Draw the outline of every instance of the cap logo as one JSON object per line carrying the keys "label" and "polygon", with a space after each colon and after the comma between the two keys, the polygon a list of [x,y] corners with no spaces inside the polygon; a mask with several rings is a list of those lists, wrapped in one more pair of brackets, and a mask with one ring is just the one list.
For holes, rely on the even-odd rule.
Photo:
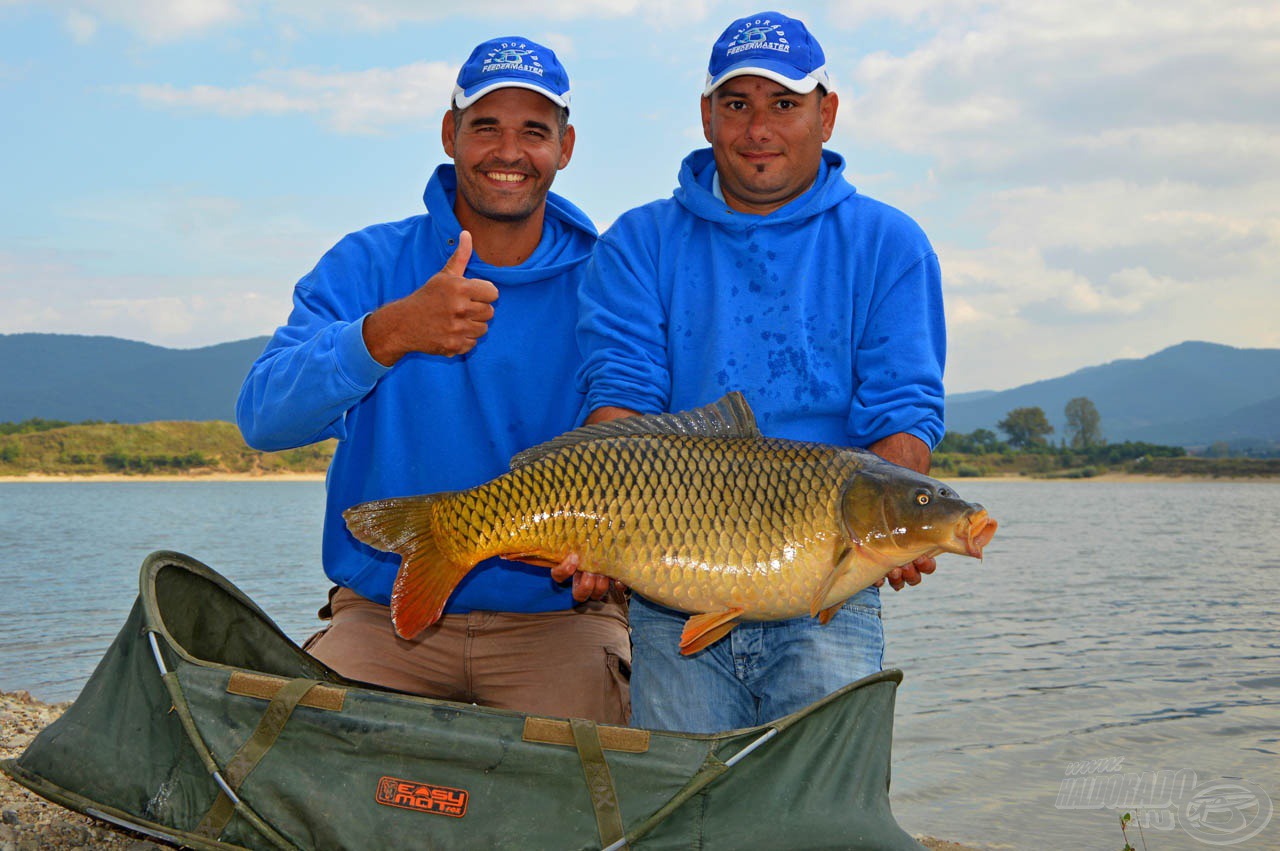
{"label": "cap logo", "polygon": [[481,70],[481,74],[500,71],[521,71],[541,76],[545,73],[540,58],[524,42],[514,43],[503,42],[493,48],[485,58]]}
{"label": "cap logo", "polygon": [[771,24],[768,19],[757,19],[753,21],[745,21],[732,40],[725,54],[729,56],[753,49],[766,49],[789,53],[790,46],[780,25]]}

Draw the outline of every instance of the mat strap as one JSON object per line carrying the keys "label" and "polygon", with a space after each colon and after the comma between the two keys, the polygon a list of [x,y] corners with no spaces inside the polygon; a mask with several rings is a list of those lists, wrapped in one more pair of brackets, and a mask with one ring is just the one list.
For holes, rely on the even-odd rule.
{"label": "mat strap", "polygon": [[608,765],[605,759],[596,724],[592,721],[581,719],[569,719],[576,749],[579,755],[596,820],[602,847],[614,845],[625,837],[621,809]]}
{"label": "mat strap", "polygon": [[[236,792],[274,744],[297,706],[310,691],[323,681],[314,679],[299,678],[288,681],[274,695],[253,733],[227,763],[222,774],[223,779],[232,792]],[[235,811],[235,802],[225,789],[221,789],[216,800],[194,831],[199,835],[215,839],[222,833]]]}

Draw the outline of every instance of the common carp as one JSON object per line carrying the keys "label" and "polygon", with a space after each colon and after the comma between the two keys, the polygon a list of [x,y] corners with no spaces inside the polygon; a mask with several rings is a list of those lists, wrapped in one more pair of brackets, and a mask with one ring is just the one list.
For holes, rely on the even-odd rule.
{"label": "common carp", "polygon": [[551,567],[577,552],[582,569],[615,578],[646,598],[691,614],[679,644],[684,654],[696,652],[727,634],[739,621],[783,619],[808,614],[827,622],[844,600],[916,558],[950,552],[979,558],[998,526],[982,506],[966,502],[939,481],[885,461],[869,451],[762,436],[747,401],[736,391],[708,406],[681,413],[630,417],[580,428],[514,456],[510,472],[468,490],[364,502],[343,512],[349,530],[361,542],[403,556],[390,602],[396,632],[408,639],[438,620],[453,589],[480,560],[495,556]]}

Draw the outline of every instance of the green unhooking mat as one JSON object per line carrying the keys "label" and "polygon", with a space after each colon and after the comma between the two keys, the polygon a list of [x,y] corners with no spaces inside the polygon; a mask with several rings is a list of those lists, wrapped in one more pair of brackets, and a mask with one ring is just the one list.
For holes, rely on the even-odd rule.
{"label": "green unhooking mat", "polygon": [[175,843],[199,849],[733,849],[921,849],[894,821],[888,802],[892,717],[898,670],[873,675],[770,725],[713,735],[690,735],[597,725],[414,697],[346,680],[300,650],[252,601],[212,569],[182,554],[158,551],[143,562],[140,595],[125,625],[76,701],[17,758],[0,765],[15,781],[64,806]]}

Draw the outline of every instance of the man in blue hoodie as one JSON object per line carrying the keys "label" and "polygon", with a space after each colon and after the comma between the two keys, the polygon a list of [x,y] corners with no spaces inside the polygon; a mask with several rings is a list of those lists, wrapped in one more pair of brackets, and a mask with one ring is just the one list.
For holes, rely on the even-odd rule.
{"label": "man in blue hoodie", "polygon": [[322,557],[326,574],[336,585],[326,609],[331,624],[307,645],[311,653],[347,677],[424,695],[544,714],[626,723],[629,651],[625,612],[618,599],[575,601],[572,589],[551,579],[546,569],[493,559],[469,573],[450,600],[442,621],[409,642],[394,634],[388,605],[400,558],[359,544],[346,530],[341,511],[365,500],[467,488],[504,473],[513,454],[573,428],[584,398],[571,390],[580,360],[574,340],[578,288],[597,235],[591,221],[571,203],[549,191],[556,172],[568,164],[574,145],[568,77],[552,51],[525,38],[507,37],[481,43],[462,67],[442,128],[442,146],[453,162],[437,167],[424,192],[427,214],[364,229],[341,239],[295,287],[293,312],[249,371],[237,403],[237,421],[248,444],[262,450],[281,450],[335,437],[339,441],[328,474]]}
{"label": "man in blue hoodie", "polygon": [[[578,338],[584,356],[578,386],[587,393],[588,422],[701,406],[734,389],[743,392],[768,436],[869,448],[891,461],[927,473],[933,446],[942,438],[945,334],[938,259],[923,233],[909,216],[857,192],[844,178],[844,158],[823,148],[834,128],[838,100],[827,75],[823,50],[801,22],[771,11],[734,21],[714,44],[701,104],[703,131],[712,148],[695,151],[684,160],[674,196],[627,212],[600,239],[582,289]],[[717,643],[685,659],[677,651],[686,616],[633,596],[630,609],[635,667],[632,680],[634,725],[706,733],[768,722],[881,668],[884,643],[877,587],[853,596],[826,627],[813,618],[742,624]],[[934,567],[930,558],[891,573],[890,585],[915,584]]]}

